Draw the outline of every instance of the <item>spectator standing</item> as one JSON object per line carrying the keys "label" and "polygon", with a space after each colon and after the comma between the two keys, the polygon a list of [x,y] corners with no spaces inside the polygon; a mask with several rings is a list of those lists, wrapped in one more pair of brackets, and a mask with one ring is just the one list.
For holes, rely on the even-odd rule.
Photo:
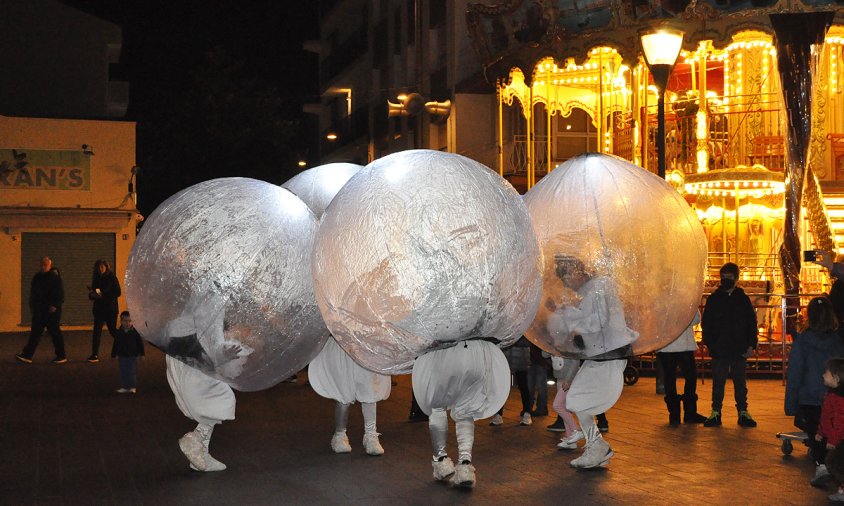
{"label": "spectator standing", "polygon": [[119,331],[115,332],[113,345],[111,353],[112,358],[118,357],[121,384],[121,388],[117,390],[117,393],[136,393],[137,389],[137,376],[138,358],[144,356],[144,350],[143,341],[139,333],[134,329],[131,317],[129,311],[123,311],[120,316],[121,327]]}
{"label": "spectator standing", "polygon": [[803,331],[795,333],[793,337],[793,346],[788,358],[787,379],[785,398],[785,415],[795,417],[795,425],[807,433],[810,446],[810,450],[816,466],[816,472],[811,484],[818,486],[832,478],[824,462],[826,452],[823,444],[815,440],[826,390],[823,377],[827,362],[832,358],[844,356],[844,343],[836,332],[838,324],[831,302],[825,297],[815,297],[807,305],[807,325]]}
{"label": "spectator standing", "polygon": [[62,305],[64,301],[64,295],[63,284],[58,269],[52,266],[52,260],[46,256],[41,259],[41,270],[32,277],[29,302],[32,317],[30,334],[29,339],[22,352],[16,355],[17,360],[24,363],[32,363],[32,359],[45,327],[49,333],[53,342],[55,357],[51,362],[57,364],[63,364],[67,362],[63,337],[60,327]]}
{"label": "spectator standing", "polygon": [[757,323],[755,310],[749,298],[742,289],[736,286],[740,268],[734,263],[725,263],[720,270],[721,283],[718,289],[707,299],[702,318],[703,343],[707,346],[712,360],[712,412],[704,423],[706,427],[720,426],[722,422],[721,412],[727,376],[732,378],[739,425],[743,427],[756,427],[757,423],[748,412],[746,374],[746,362],[757,346]]}
{"label": "spectator standing", "polygon": [[[683,423],[703,423],[707,418],[697,412],[697,396],[696,392],[697,372],[695,360],[695,353],[697,346],[694,337],[694,326],[700,323],[701,319],[700,312],[696,311],[691,323],[676,340],[657,352],[657,362],[661,364],[664,376],[665,403],[669,412],[669,425],[679,425],[681,419],[680,412],[681,399],[683,404]],[[677,394],[676,379],[678,365],[682,371],[684,379],[684,393],[682,397]]]}
{"label": "spectator standing", "polygon": [[102,325],[105,323],[111,336],[115,337],[117,333],[116,323],[118,312],[118,304],[117,300],[121,293],[120,283],[106,260],[98,259],[94,265],[91,285],[87,287],[89,291],[88,298],[93,301],[93,311],[94,321],[92,337],[92,352],[87,360],[90,364],[99,362],[99,349],[101,341]]}
{"label": "spectator standing", "polygon": [[[531,412],[532,408],[532,401],[528,385],[528,372],[530,365],[530,343],[523,335],[514,345],[504,350],[503,351],[520,393],[522,408],[520,415],[520,425],[525,426],[532,424]],[[492,418],[489,424],[495,426],[503,424],[503,406]]]}
{"label": "spectator standing", "polygon": [[844,502],[844,448],[842,444],[844,440],[844,385],[842,381],[844,374],[844,358],[834,358],[829,361],[823,374],[823,381],[828,390],[825,396],[821,410],[821,417],[817,432],[814,439],[827,453],[825,463],[838,486],[837,492],[827,497],[833,502]]}
{"label": "spectator standing", "polygon": [[530,403],[533,407],[535,401],[535,407],[531,412],[531,416],[543,417],[548,415],[548,370],[551,366],[550,359],[544,356],[542,350],[534,344],[530,342],[530,366],[528,370],[528,383]]}

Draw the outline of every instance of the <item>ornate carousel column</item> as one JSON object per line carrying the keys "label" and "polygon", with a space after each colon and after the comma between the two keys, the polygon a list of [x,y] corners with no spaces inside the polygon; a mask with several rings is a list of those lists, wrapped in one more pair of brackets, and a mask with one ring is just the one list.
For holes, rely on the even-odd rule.
{"label": "ornate carousel column", "polygon": [[[785,166],[785,207],[783,244],[780,250],[781,267],[787,295],[795,296],[800,293],[801,247],[799,233],[802,196],[812,122],[812,79],[820,52],[815,46],[821,45],[833,18],[833,12],[817,12],[797,14],[771,14],[770,19],[776,35],[777,62],[781,80],[787,123],[787,138],[785,144],[788,150]],[[789,300],[789,305],[795,310],[800,301],[793,297]]]}

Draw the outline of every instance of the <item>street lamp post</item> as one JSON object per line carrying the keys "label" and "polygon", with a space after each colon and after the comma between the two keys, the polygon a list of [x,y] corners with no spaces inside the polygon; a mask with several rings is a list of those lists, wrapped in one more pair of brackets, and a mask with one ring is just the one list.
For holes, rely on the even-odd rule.
{"label": "street lamp post", "polygon": [[658,161],[658,174],[661,178],[665,178],[665,126],[664,97],[669,75],[679,55],[684,35],[684,32],[678,30],[660,29],[660,30],[641,33],[640,40],[646,64],[652,74],[658,90],[658,128],[657,139]]}

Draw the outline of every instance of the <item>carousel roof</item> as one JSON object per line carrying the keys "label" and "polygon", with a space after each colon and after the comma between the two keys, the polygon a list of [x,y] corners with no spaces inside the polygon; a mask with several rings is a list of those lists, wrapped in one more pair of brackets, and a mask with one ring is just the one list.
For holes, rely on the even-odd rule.
{"label": "carousel roof", "polygon": [[784,192],[784,173],[772,171],[760,165],[748,166],[740,165],[734,168],[718,169],[695,174],[689,174],[685,176],[685,188],[688,193],[706,196],[720,196],[733,195],[738,192],[753,195],[760,197]]}
{"label": "carousel roof", "polygon": [[667,26],[685,31],[683,49],[692,50],[703,40],[711,40],[715,48],[724,48],[736,33],[751,30],[774,34],[769,14],[781,14],[835,11],[834,24],[844,24],[844,9],[836,9],[841,0],[535,0],[506,0],[497,5],[469,4],[466,15],[469,34],[474,48],[484,66],[486,79],[491,82],[508,76],[512,68],[521,68],[529,85],[535,63],[548,56],[559,60],[572,57],[581,64],[587,60],[591,49],[601,46],[615,48],[627,65],[636,65],[640,52],[639,36],[642,31]]}

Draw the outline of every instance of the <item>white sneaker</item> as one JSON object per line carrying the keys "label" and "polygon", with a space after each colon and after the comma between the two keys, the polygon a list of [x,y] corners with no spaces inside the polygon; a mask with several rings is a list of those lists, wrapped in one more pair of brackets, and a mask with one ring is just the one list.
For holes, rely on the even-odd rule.
{"label": "white sneaker", "polygon": [[446,457],[438,461],[436,460],[432,462],[433,471],[433,475],[434,479],[440,481],[445,479],[451,475],[455,472],[455,467],[452,460],[448,457]]}
{"label": "white sneaker", "polygon": [[331,448],[334,452],[339,454],[351,452],[351,448],[346,432],[336,432],[333,436],[331,442]]}
{"label": "white sneaker", "polygon": [[585,437],[582,431],[577,430],[570,435],[570,436],[562,438],[560,442],[557,444],[557,448],[563,450],[572,450],[578,448],[578,442],[584,439]]}
{"label": "white sneaker", "polygon": [[600,467],[606,465],[614,453],[609,445],[601,437],[586,444],[583,454],[569,463],[573,467],[583,469]]}
{"label": "white sneaker", "polygon": [[[226,470],[227,466],[221,462],[220,462],[208,454],[205,456],[206,460],[206,467],[205,472],[212,472]],[[201,471],[192,464],[190,464],[190,469],[197,471]]]}
{"label": "white sneaker", "polygon": [[843,492],[839,490],[835,493],[831,495],[828,496],[829,501],[834,502],[844,502],[844,492]]}
{"label": "white sneaker", "polygon": [[520,425],[523,426],[528,426],[532,424],[532,419],[530,413],[525,412],[522,416],[521,418]]}
{"label": "white sneaker", "polygon": [[490,422],[491,427],[492,426],[498,426],[503,424],[503,417],[499,414],[495,414],[492,418]]}
{"label": "white sneaker", "polygon": [[122,388],[115,390],[116,393],[124,394],[125,393],[129,393],[130,391],[130,389]]}
{"label": "white sneaker", "polygon": [[210,454],[206,453],[205,457],[206,461],[206,467],[205,471],[210,472],[221,471],[226,469],[226,465],[212,457]]}
{"label": "white sneaker", "polygon": [[465,464],[461,463],[456,466],[454,474],[452,478],[452,485],[467,488],[472,488],[475,486],[476,478],[475,467],[470,463]]}
{"label": "white sneaker", "polygon": [[380,443],[378,436],[379,436],[378,432],[373,434],[365,434],[363,438],[363,445],[367,454],[374,456],[379,456],[384,454],[384,450]]}
{"label": "white sneaker", "polygon": [[207,451],[200,438],[195,431],[186,433],[178,442],[180,449],[185,456],[189,461],[193,469],[200,471],[206,471],[207,465],[205,456]]}
{"label": "white sneaker", "polygon": [[819,464],[821,465],[816,466],[816,471],[814,476],[810,482],[812,486],[819,487],[823,486],[824,484],[832,479],[832,477],[827,468],[824,464]]}

